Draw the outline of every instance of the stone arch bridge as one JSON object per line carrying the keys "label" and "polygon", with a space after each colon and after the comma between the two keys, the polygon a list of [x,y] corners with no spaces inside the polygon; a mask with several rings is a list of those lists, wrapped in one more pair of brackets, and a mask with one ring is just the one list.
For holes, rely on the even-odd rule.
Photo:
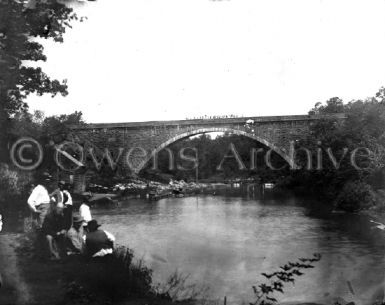
{"label": "stone arch bridge", "polygon": [[291,165],[290,151],[290,142],[298,140],[308,135],[310,125],[319,120],[333,120],[342,121],[346,118],[345,114],[331,114],[329,115],[300,115],[230,118],[158,121],[120,123],[112,123],[90,124],[79,126],[72,126],[70,136],[72,140],[81,145],[86,153],[91,148],[100,160],[108,155],[112,160],[117,161],[117,166],[130,167],[131,172],[138,173],[155,154],[172,143],[184,138],[199,134],[211,132],[227,132],[252,138],[272,149]]}

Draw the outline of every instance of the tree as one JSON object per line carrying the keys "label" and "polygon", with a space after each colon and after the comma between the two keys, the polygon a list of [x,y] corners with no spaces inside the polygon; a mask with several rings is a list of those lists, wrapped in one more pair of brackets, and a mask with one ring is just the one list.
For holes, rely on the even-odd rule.
{"label": "tree", "polygon": [[309,114],[324,114],[339,113],[343,113],[345,109],[344,110],[344,105],[342,100],[341,99],[337,97],[333,97],[326,101],[326,105],[321,105],[323,104],[319,102],[315,104],[314,108],[312,108],[309,112]]}
{"label": "tree", "polygon": [[0,122],[0,162],[6,160],[6,144],[13,119],[17,114],[24,113],[29,109],[25,100],[29,94],[34,93],[38,95],[49,94],[53,96],[58,94],[67,95],[67,80],[60,81],[49,77],[40,67],[31,65],[32,62],[46,61],[43,46],[35,38],[52,39],[56,42],[63,42],[63,35],[67,28],[71,27],[71,22],[79,19],[70,7],[66,6],[65,1],[51,0],[27,0],[23,1],[11,0],[1,0],[0,5]]}
{"label": "tree", "polygon": [[41,124],[42,132],[42,137],[49,140],[53,140],[57,144],[65,140],[67,136],[70,131],[70,125],[84,125],[85,123],[82,116],[83,115],[81,111],[76,111],[68,115],[53,116],[45,118]]}
{"label": "tree", "polygon": [[[352,196],[348,196],[350,190],[362,185],[363,194],[370,194],[371,188],[383,188],[385,177],[383,171],[385,164],[385,90],[383,86],[375,95],[364,100],[354,100],[345,104],[338,98],[329,99],[325,105],[317,103],[310,113],[314,114],[345,113],[347,117],[342,123],[335,120],[319,120],[311,126],[309,136],[298,145],[308,148],[316,156],[316,151],[322,151],[322,168],[311,171],[303,169],[294,173],[292,181],[298,181],[298,185],[302,185],[309,193],[318,194],[334,199],[338,205],[350,210],[358,209],[362,206],[370,206],[370,196],[362,196],[354,195],[358,198],[366,198],[366,202],[361,202],[360,206],[351,200]],[[331,159],[329,152],[333,154],[336,160],[342,160],[336,168]],[[343,155],[344,149],[349,153]],[[313,164],[318,163],[314,157]],[[351,156],[355,157],[353,162]]]}

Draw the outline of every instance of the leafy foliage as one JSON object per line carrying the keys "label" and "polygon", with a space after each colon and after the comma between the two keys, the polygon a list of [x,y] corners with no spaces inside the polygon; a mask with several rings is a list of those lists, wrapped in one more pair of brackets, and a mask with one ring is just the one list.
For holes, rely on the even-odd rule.
{"label": "leafy foliage", "polygon": [[208,289],[206,286],[193,283],[189,283],[190,274],[183,274],[177,270],[172,274],[171,274],[165,283],[159,284],[154,288],[156,292],[157,296],[161,297],[162,299],[166,299],[174,301],[181,301],[179,300],[188,301],[195,301],[199,299],[205,299]]}
{"label": "leafy foliage", "polygon": [[375,201],[375,195],[371,187],[366,183],[359,181],[348,181],[344,186],[342,190],[339,194],[336,200],[336,209],[341,210],[352,212],[355,212],[365,208],[368,208],[374,205]]}
{"label": "leafy foliage", "polygon": [[27,109],[27,104],[23,101],[29,94],[34,93],[41,95],[45,93],[50,93],[54,95],[58,94],[67,95],[67,86],[65,82],[60,82],[57,80],[52,80],[44,73],[40,67],[36,67],[26,66],[23,61],[45,61],[46,57],[43,53],[43,46],[39,43],[30,39],[34,37],[51,38],[59,42],[63,42],[63,35],[71,20],[77,18],[69,7],[56,1],[15,1],[9,0],[0,2],[0,34],[1,54],[2,86],[1,99],[3,108],[9,115],[13,115],[18,112]]}
{"label": "leafy foliage", "polygon": [[312,108],[309,112],[309,114],[324,114],[339,113],[343,113],[344,111],[344,107],[343,102],[340,98],[336,97],[333,97],[326,101],[326,105],[321,105],[323,104],[319,102],[315,104],[314,108]]}
{"label": "leafy foliage", "polygon": [[[8,212],[12,209],[20,209],[20,207],[18,199],[25,195],[26,189],[32,178],[26,173],[11,167],[4,163],[0,163],[0,213]],[[25,205],[24,201],[22,204]]]}
{"label": "leafy foliage", "polygon": [[256,286],[252,286],[255,297],[255,301],[248,303],[251,305],[273,305],[279,303],[274,294],[278,292],[282,294],[284,293],[284,288],[286,283],[295,283],[295,277],[298,277],[304,275],[303,269],[307,269],[314,268],[313,264],[321,259],[321,254],[315,253],[312,258],[300,258],[295,262],[289,262],[281,267],[280,265],[280,270],[267,274],[262,272],[262,276],[264,276],[269,283],[263,283]]}
{"label": "leafy foliage", "polygon": [[18,194],[22,193],[24,189],[24,185],[28,182],[28,176],[26,175],[22,175],[17,171],[12,169],[6,164],[0,164],[0,185],[1,185],[0,189],[2,196],[0,196],[0,197],[4,197],[4,194],[7,193]]}
{"label": "leafy foliage", "polygon": [[93,303],[96,299],[107,300],[113,303],[125,299],[130,296],[143,296],[153,295],[152,284],[152,271],[143,264],[142,261],[134,262],[134,258],[133,251],[124,246],[120,246],[115,249],[113,254],[99,259],[95,259],[85,262],[80,258],[76,258],[73,262],[67,278],[69,284],[67,288],[67,298],[74,302],[78,302],[84,300],[85,304]]}
{"label": "leafy foliage", "polygon": [[[369,207],[373,204],[372,188],[376,189],[384,187],[385,179],[384,173],[385,155],[385,89],[381,88],[376,95],[365,100],[354,100],[344,105],[341,99],[333,98],[327,101],[325,105],[319,103],[308,113],[313,114],[326,114],[344,112],[347,117],[343,122],[328,120],[321,120],[311,125],[309,137],[297,144],[312,151],[313,159],[313,164],[320,164],[319,168],[315,168],[309,171],[304,168],[290,174],[290,179],[286,179],[287,186],[294,188],[300,187],[308,193],[330,199],[341,209],[353,211]],[[303,164],[305,160],[299,160]],[[317,150],[320,154],[317,157]]]}
{"label": "leafy foliage", "polygon": [[82,116],[82,112],[75,111],[74,113],[56,116],[45,117],[43,112],[39,111],[35,111],[33,114],[26,112],[19,113],[14,116],[8,135],[9,142],[12,143],[21,137],[29,136],[39,141],[39,142],[44,148],[44,159],[42,165],[38,170],[54,169],[56,172],[56,166],[53,155],[55,151],[54,146],[66,140],[71,125],[80,125],[85,124]]}
{"label": "leafy foliage", "polygon": [[42,135],[46,140],[48,139],[53,141],[56,143],[60,143],[65,140],[70,130],[70,126],[75,125],[84,125],[85,123],[82,116],[83,115],[81,111],[75,111],[75,112],[67,115],[51,116],[44,119],[41,124]]}
{"label": "leafy foliage", "polygon": [[[53,96],[60,94],[64,96],[68,94],[66,80],[61,81],[51,78],[39,67],[31,63],[46,60],[43,46],[38,39],[52,39],[56,42],[63,42],[63,36],[67,28],[71,26],[71,22],[79,19],[72,9],[62,1],[31,0],[25,1],[3,0],[0,5],[0,128],[2,130],[0,142],[4,144],[7,140],[7,135],[12,118],[16,115],[27,111],[28,106],[25,100],[32,93],[42,95],[47,93]],[[0,151],[0,161],[4,160],[5,156],[4,145]]]}

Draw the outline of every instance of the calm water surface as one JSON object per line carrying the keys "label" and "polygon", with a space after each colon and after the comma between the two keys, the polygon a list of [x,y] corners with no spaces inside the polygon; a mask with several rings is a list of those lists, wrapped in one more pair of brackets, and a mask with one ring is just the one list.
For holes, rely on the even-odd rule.
{"label": "calm water surface", "polygon": [[226,295],[230,303],[237,304],[252,300],[252,285],[264,281],[259,273],[276,271],[277,267],[300,257],[309,257],[315,252],[320,252],[323,256],[314,269],[307,269],[305,274],[296,281],[295,286],[288,284],[285,294],[278,297],[282,301],[324,301],[334,297],[342,297],[346,300],[367,303],[383,285],[385,263],[384,256],[384,232],[372,228],[368,218],[356,215],[326,214],[312,211],[308,206],[306,200],[300,200],[289,196],[283,199],[250,199],[239,197],[215,196],[200,196],[181,198],[169,198],[154,202],[139,200],[129,200],[121,203],[120,207],[113,209],[95,209],[92,215],[102,223],[104,228],[114,234],[120,244],[126,245],[135,250],[136,257],[142,257],[154,271],[155,282],[164,282],[170,274],[176,270],[191,274],[191,280],[210,287],[210,297],[223,299]]}

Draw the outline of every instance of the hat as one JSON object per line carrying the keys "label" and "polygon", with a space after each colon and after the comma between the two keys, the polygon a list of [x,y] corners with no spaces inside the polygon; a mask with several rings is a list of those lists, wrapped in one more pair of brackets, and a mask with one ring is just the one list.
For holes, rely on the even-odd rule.
{"label": "hat", "polygon": [[83,192],[81,195],[84,197],[92,197],[92,196],[91,192]]}
{"label": "hat", "polygon": [[75,215],[73,215],[72,221],[74,222],[72,223],[77,223],[85,221],[84,220],[84,219],[81,215],[77,214]]}
{"label": "hat", "polygon": [[90,203],[92,196],[92,194],[88,192],[84,192],[82,195],[82,201],[86,203]]}
{"label": "hat", "polygon": [[87,226],[90,231],[91,231],[95,230],[102,225],[98,224],[96,220],[92,220],[88,222]]}
{"label": "hat", "polygon": [[51,182],[51,180],[52,176],[47,172],[43,172],[43,173],[40,172],[35,175],[35,179],[39,182],[37,183],[46,183]]}
{"label": "hat", "polygon": [[49,179],[53,177],[47,172],[43,172],[41,175],[41,176]]}

